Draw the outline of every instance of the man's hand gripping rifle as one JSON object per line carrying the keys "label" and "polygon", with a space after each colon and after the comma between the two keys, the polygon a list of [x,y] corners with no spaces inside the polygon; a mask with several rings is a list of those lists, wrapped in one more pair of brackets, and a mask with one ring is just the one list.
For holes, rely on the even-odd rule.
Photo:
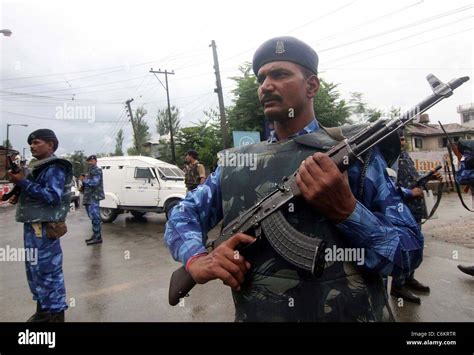
{"label": "man's hand gripping rifle", "polygon": [[[21,191],[21,189],[19,186],[15,185],[12,190],[2,196],[2,201],[7,201],[14,196],[19,196]],[[11,156],[7,156],[7,158],[8,168],[11,173],[16,174],[20,172],[20,169],[18,165],[12,160]]]}
{"label": "man's hand gripping rifle", "polygon": [[[293,229],[283,216],[279,208],[301,194],[296,183],[297,171],[289,177],[285,177],[275,190],[261,200],[255,205],[241,214],[224,228],[221,235],[214,241],[206,246],[213,249],[237,233],[245,233],[251,229],[255,230],[255,237],[259,237],[262,229],[271,246],[284,258],[291,263],[318,276],[323,272],[325,242],[317,238],[311,238]],[[361,156],[371,148],[410,122],[415,118],[442,100],[452,95],[453,91],[467,81],[470,77],[463,77],[451,80],[448,84],[443,83],[430,73],[427,78],[433,90],[433,94],[423,100],[416,106],[398,118],[386,121],[380,120],[362,129],[349,139],[345,139],[325,153],[334,161],[342,173],[356,160],[362,160]],[[175,271],[171,276],[169,292],[169,303],[173,306],[179,303],[180,298],[187,296],[196,283],[183,266]]]}

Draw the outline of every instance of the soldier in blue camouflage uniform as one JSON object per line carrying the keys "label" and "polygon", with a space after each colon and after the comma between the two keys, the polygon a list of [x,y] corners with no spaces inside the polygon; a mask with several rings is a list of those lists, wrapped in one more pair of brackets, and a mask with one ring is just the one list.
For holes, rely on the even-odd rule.
{"label": "soldier in blue camouflage uniform", "polygon": [[63,269],[62,270],[63,256],[59,239],[65,232],[65,219],[69,209],[72,174],[72,166],[68,161],[58,158],[53,154],[58,146],[58,141],[53,131],[46,129],[41,129],[29,134],[28,141],[32,154],[38,160],[32,164],[32,172],[25,177],[23,172],[16,174],[9,173],[10,180],[22,188],[19,198],[9,202],[17,203],[16,221],[24,223],[24,240],[25,248],[37,250],[38,260],[26,260],[26,271],[28,283],[33,296],[33,300],[37,301],[37,312],[27,321],[32,322],[64,322],[64,312],[67,308]]}
{"label": "soldier in blue camouflage uniform", "polygon": [[[474,206],[474,196],[473,192],[474,186],[474,150],[472,146],[472,141],[458,141],[458,148],[462,155],[461,161],[459,163],[459,168],[457,172],[455,177],[458,184],[462,185],[466,185],[470,186],[471,192],[473,195],[473,208]],[[474,276],[474,266],[470,266],[458,265],[458,268],[463,272],[469,275]]]}
{"label": "soldier in blue camouflage uniform", "polygon": [[[400,131],[401,152],[398,163],[395,167],[397,171],[397,185],[400,189],[405,202],[421,229],[421,221],[427,214],[424,199],[423,190],[419,187],[414,187],[417,181],[420,177],[416,169],[413,161],[405,149],[405,139],[403,131]],[[411,291],[425,293],[429,293],[431,289],[414,278],[414,271],[407,277],[393,277],[390,294],[394,297],[401,298],[412,303],[421,304],[421,299]],[[439,177],[439,172],[436,176]]]}
{"label": "soldier in blue camouflage uniform", "polygon": [[[210,280],[219,279],[232,288],[237,321],[391,321],[393,318],[381,275],[407,275],[421,263],[423,238],[417,225],[386,171],[387,165],[378,147],[374,148],[366,157],[366,163],[357,162],[350,167],[345,177],[331,159],[322,153],[337,142],[319,126],[314,113],[313,99],[319,88],[317,74],[318,56],[308,45],[292,37],[279,37],[265,42],[254,55],[253,69],[259,83],[258,93],[266,118],[275,121],[275,128],[269,141],[230,150],[230,154],[255,154],[258,167],[222,165],[173,209],[167,224],[164,238],[174,259],[181,261],[197,283],[205,283]],[[320,278],[289,263],[271,247],[263,231],[258,239],[239,232],[210,252],[204,247],[207,232],[223,220],[224,227],[241,212],[255,204],[257,200],[274,189],[284,176],[292,174],[298,168],[297,183],[302,195],[281,209],[286,219],[294,228],[310,237],[318,237],[327,242],[328,248],[336,247],[340,249],[355,248],[364,250],[365,258],[358,266],[354,260],[339,260],[329,257]],[[235,249],[240,243],[250,245],[236,255]],[[348,137],[356,131],[348,127],[341,129]]]}
{"label": "soldier in blue camouflage uniform", "polygon": [[93,233],[91,237],[85,241],[87,245],[102,244],[101,225],[99,201],[105,198],[103,187],[103,178],[102,169],[97,166],[97,158],[95,155],[91,155],[86,159],[89,166],[88,176],[81,175],[80,179],[82,182],[84,189],[83,204],[84,204],[88,215],[92,222],[92,229]]}

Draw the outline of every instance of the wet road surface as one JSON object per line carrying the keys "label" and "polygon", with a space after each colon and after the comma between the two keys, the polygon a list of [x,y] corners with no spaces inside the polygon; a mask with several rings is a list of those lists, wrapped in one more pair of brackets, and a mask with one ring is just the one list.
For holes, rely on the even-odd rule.
{"label": "wet road surface", "polygon": [[[83,208],[68,214],[68,234],[61,239],[64,256],[64,266],[67,296],[70,307],[66,314],[66,321],[118,322],[133,321],[167,322],[198,321],[233,321],[234,311],[230,289],[218,281],[196,286],[180,306],[172,307],[167,304],[169,275],[181,265],[173,261],[163,241],[165,215],[149,214],[139,220],[128,214],[119,215],[116,222],[102,225],[104,241],[102,245],[87,246],[83,240],[91,236],[91,224]],[[457,268],[458,264],[474,264],[474,251],[471,237],[474,216],[464,215],[459,204],[455,202],[455,197],[453,193],[447,198],[443,199],[439,211],[443,211],[443,203],[450,212],[440,214],[438,220],[429,221],[424,227],[426,238],[424,262],[416,272],[416,278],[431,287],[431,294],[421,295],[422,305],[401,303],[391,297],[392,309],[398,321],[474,321],[474,277],[463,274]],[[20,261],[0,261],[0,321],[24,321],[34,313],[35,306],[27,285],[24,264]],[[14,221],[15,208],[0,206],[0,248],[23,248],[22,225]],[[456,244],[442,241],[454,239]]]}

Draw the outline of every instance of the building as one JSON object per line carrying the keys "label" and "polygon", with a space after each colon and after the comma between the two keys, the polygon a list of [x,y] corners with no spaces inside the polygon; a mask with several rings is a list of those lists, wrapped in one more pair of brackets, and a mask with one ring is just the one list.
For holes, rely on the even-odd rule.
{"label": "building", "polygon": [[470,103],[470,104],[461,105],[457,107],[457,111],[460,115],[460,124],[464,126],[473,127],[474,127],[474,103]]}
{"label": "building", "polygon": [[[430,124],[428,114],[422,114],[420,119],[408,125],[405,130],[405,139],[408,145],[407,149],[414,162],[416,170],[422,174],[426,173],[435,167],[441,165],[445,167],[445,174],[448,173],[448,181],[452,181],[452,176],[449,176],[449,170],[446,163],[449,159],[446,148],[448,143],[448,139],[438,124]],[[472,126],[462,125],[457,123],[443,124],[443,125],[451,140],[456,142],[460,139],[474,139],[474,120]]]}
{"label": "building", "polygon": [[[439,125],[430,124],[428,115],[424,114],[418,122],[412,123],[406,127],[405,132],[406,140],[409,146],[409,150],[414,152],[423,151],[438,151],[445,150],[447,145],[448,140]],[[459,139],[474,139],[474,119],[471,126],[455,123],[445,124],[443,125],[450,138],[456,143]]]}

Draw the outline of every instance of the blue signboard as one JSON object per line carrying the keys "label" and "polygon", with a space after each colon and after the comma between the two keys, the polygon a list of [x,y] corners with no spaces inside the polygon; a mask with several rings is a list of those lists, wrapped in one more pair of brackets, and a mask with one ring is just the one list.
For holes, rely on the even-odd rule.
{"label": "blue signboard", "polygon": [[254,144],[260,142],[260,133],[256,131],[233,131],[233,139],[234,147],[240,147],[246,145]]}

